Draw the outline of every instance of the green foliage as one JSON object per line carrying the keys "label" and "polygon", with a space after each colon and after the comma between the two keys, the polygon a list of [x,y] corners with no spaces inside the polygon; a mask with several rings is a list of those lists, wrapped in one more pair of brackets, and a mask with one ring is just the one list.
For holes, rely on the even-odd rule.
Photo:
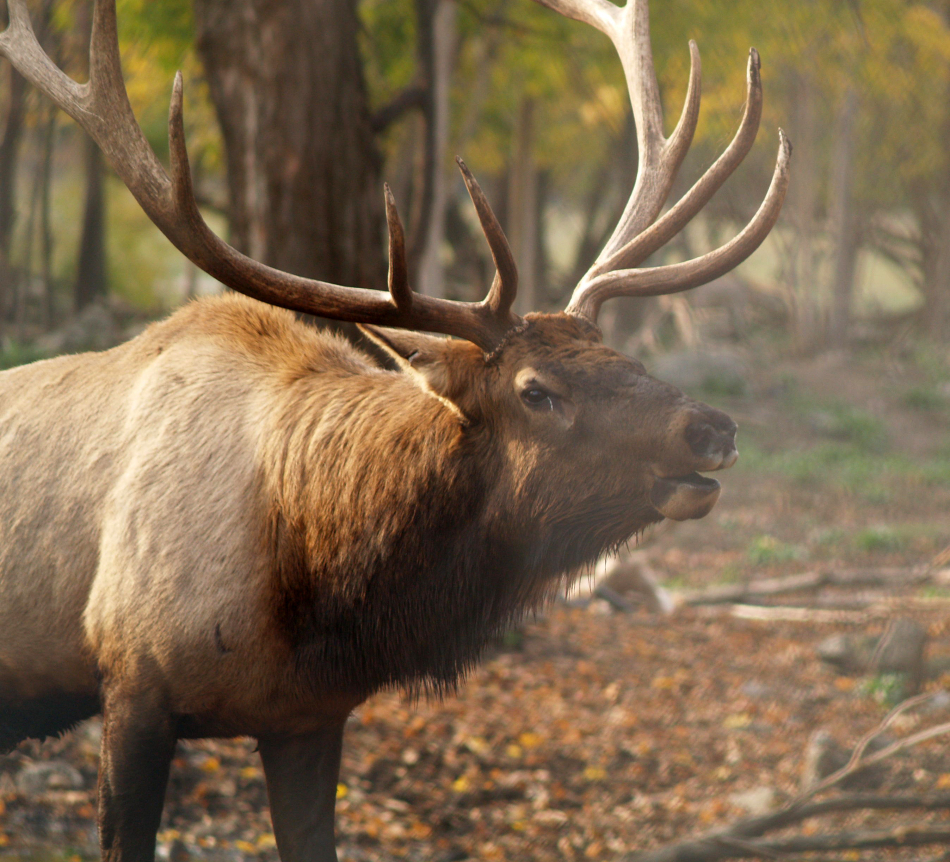
{"label": "green foliage", "polygon": [[897,551],[902,549],[906,543],[905,538],[898,533],[894,528],[884,525],[866,527],[858,532],[854,539],[854,543],[857,549],[867,553]]}
{"label": "green foliage", "polygon": [[926,412],[937,412],[950,406],[950,400],[943,391],[933,386],[916,386],[907,390],[902,397],[903,403],[910,408]]}
{"label": "green foliage", "polygon": [[773,472],[790,478],[800,485],[831,490],[856,497],[870,503],[887,503],[897,490],[905,493],[924,492],[929,488],[950,484],[950,459],[942,457],[916,459],[900,453],[872,453],[860,446],[844,443],[827,443],[805,448],[789,448],[767,453],[749,441],[742,445],[742,456],[736,469],[757,473]]}
{"label": "green foliage", "polygon": [[906,675],[901,673],[882,673],[864,678],[857,689],[859,695],[870,698],[882,706],[890,708],[901,702],[904,698]]}
{"label": "green foliage", "polygon": [[887,443],[887,435],[884,422],[855,407],[844,404],[833,404],[812,414],[811,419],[816,431],[832,439],[851,443],[858,449],[868,452],[879,452],[885,450]]}
{"label": "green foliage", "polygon": [[[890,220],[906,219],[908,237],[919,228],[908,208],[915,200],[930,206],[930,192],[950,174],[950,154],[941,135],[909,131],[946,128],[950,113],[950,26],[936,5],[905,0],[864,0],[859,4],[827,0],[783,6],[780,12],[756,0],[738,0],[727,5],[705,2],[653,3],[651,25],[653,51],[669,133],[680,113],[689,70],[688,39],[696,39],[702,55],[703,105],[693,151],[685,161],[678,188],[698,174],[730,140],[743,109],[747,51],[754,44],[761,54],[766,96],[761,136],[739,176],[726,186],[728,218],[714,213],[710,233],[733,224],[761,193],[774,156],[775,128],[782,124],[795,140],[795,108],[802,80],[812,81],[820,90],[815,180],[825,186],[834,112],[848,88],[858,91],[861,103],[856,196],[869,215],[886,208]],[[610,170],[604,198],[626,197],[633,180],[629,98],[618,59],[608,40],[594,29],[527,0],[468,0],[457,5],[458,42],[453,80],[450,155],[463,154],[480,177],[503,177],[510,163],[515,120],[527,99],[534,104],[535,158],[548,177],[547,200],[574,215],[577,202],[591,196],[605,169]],[[198,171],[221,177],[224,163],[219,133],[195,48],[194,23],[190,0],[118,0],[121,51],[132,104],[150,142],[162,159],[167,152],[167,108],[173,73],[184,71],[188,150]],[[418,79],[416,3],[405,0],[360,0],[357,5],[365,73],[373,107],[381,107]],[[63,41],[64,64],[71,75],[85,76],[85,0],[59,0],[54,7],[54,26]],[[414,170],[412,154],[420,144],[418,123],[399,122],[379,141],[393,172]],[[830,438],[881,450],[886,442],[871,417],[831,414]],[[943,409],[937,389],[908,393],[909,404],[922,410]],[[711,381],[709,396],[744,396],[736,380]],[[757,279],[771,281],[779,259],[759,256]],[[161,261],[144,279],[164,278]]]}
{"label": "green foliage", "polygon": [[713,372],[704,379],[701,388],[702,396],[710,399],[721,398],[739,398],[747,396],[749,392],[748,384],[744,378],[738,374],[732,374],[724,372]]}
{"label": "green foliage", "polygon": [[847,537],[846,531],[839,527],[827,527],[819,530],[813,535],[811,540],[813,545],[817,547],[824,547],[833,549],[841,545]]}
{"label": "green foliage", "polygon": [[0,347],[0,370],[4,370],[46,358],[46,354],[32,343],[25,343],[14,340],[5,340]]}
{"label": "green foliage", "polygon": [[365,0],[358,5],[362,27],[360,33],[365,72],[368,86],[374,102],[378,106],[386,103],[411,82],[416,72],[415,44],[416,40],[416,17],[414,11],[414,4],[405,0]]}
{"label": "green foliage", "polygon": [[784,543],[770,535],[761,535],[756,537],[751,541],[746,550],[746,557],[754,565],[762,566],[802,559],[805,555],[804,550],[799,547]]}

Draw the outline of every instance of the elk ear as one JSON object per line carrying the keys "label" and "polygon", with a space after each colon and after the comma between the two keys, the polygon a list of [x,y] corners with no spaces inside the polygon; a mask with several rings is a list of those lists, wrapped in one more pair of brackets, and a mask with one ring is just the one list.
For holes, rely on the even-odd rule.
{"label": "elk ear", "polygon": [[451,377],[449,363],[452,352],[450,339],[412,331],[359,324],[360,330],[395,360],[398,365],[426,389],[443,398],[450,397]]}

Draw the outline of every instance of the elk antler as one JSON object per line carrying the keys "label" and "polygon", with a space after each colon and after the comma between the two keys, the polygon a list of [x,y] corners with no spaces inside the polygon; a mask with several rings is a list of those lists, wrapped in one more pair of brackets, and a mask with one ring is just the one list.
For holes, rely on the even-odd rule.
{"label": "elk antler", "polygon": [[484,229],[498,270],[487,298],[479,303],[458,302],[416,294],[409,288],[402,227],[391,192],[386,188],[386,207],[390,236],[390,295],[373,290],[341,286],[284,273],[245,256],[216,236],[204,222],[195,200],[184,136],[181,74],[175,77],[169,117],[170,178],[144,137],[131,109],[122,75],[117,36],[115,0],[96,0],[90,49],[90,79],[82,86],[63,73],[41,49],[32,28],[24,0],[8,0],[9,26],[0,35],[0,55],[6,56],[20,73],[70,115],[94,139],[148,216],[175,246],[198,267],[236,291],[277,306],[341,320],[436,332],[459,336],[490,352],[520,319],[510,311],[517,287],[517,274],[508,243],[482,191],[464,164],[459,165]]}
{"label": "elk antler", "polygon": [[759,246],[776,222],[788,185],[788,169],[791,147],[781,130],[778,159],[768,193],[756,214],[739,235],[725,245],[694,260],[668,266],[638,270],[632,269],[676,235],[705,205],[748,153],[756,136],[763,106],[759,56],[754,48],[750,52],[747,77],[747,100],[740,126],[731,144],[676,205],[657,220],[695,131],[700,105],[701,67],[697,45],[690,40],[691,69],[685,103],[680,120],[668,140],[663,135],[662,109],[652,58],[647,0],[630,0],[621,8],[606,0],[536,0],[555,11],[595,27],[610,38],[620,58],[631,100],[638,139],[638,170],[635,184],[621,219],[596,261],[576,286],[566,312],[595,321],[603,301],[618,296],[652,296],[682,291],[713,280],[741,263]]}

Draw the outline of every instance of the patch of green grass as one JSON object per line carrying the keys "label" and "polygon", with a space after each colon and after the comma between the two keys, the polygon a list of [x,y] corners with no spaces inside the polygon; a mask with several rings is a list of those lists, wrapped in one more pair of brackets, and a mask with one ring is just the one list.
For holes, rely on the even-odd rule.
{"label": "patch of green grass", "polygon": [[893,528],[885,525],[878,525],[865,528],[858,532],[854,537],[854,544],[857,549],[868,553],[878,552],[897,551],[903,549],[907,543],[907,538]]}
{"label": "patch of green grass", "polygon": [[901,399],[906,407],[924,412],[937,412],[950,406],[946,395],[936,387],[930,386],[914,386],[905,391]]}
{"label": "patch of green grass", "polygon": [[886,449],[888,442],[886,428],[881,420],[863,411],[848,405],[835,404],[813,412],[810,416],[810,422],[817,433],[834,440],[849,443],[864,451],[879,453]]}
{"label": "patch of green grass", "polygon": [[737,374],[713,371],[703,379],[700,389],[700,396],[706,399],[727,398],[742,398],[749,394],[749,388],[747,382]]}
{"label": "patch of green grass", "polygon": [[730,562],[723,565],[719,572],[718,582],[724,584],[730,584],[737,583],[742,579],[743,573],[738,565]]}
{"label": "patch of green grass", "polygon": [[934,343],[921,340],[916,343],[913,350],[913,364],[922,371],[934,382],[950,380],[950,357],[945,348]]}
{"label": "patch of green grass", "polygon": [[759,476],[770,474],[782,476],[802,486],[844,491],[869,503],[888,503],[897,491],[909,492],[947,486],[950,482],[950,458],[939,456],[927,459],[914,459],[900,453],[874,454],[857,445],[845,443],[824,443],[802,449],[792,449],[767,452],[746,441],[742,448],[742,456],[735,469]]}
{"label": "patch of green grass", "polygon": [[857,690],[863,696],[871,698],[883,706],[893,707],[903,699],[905,687],[905,674],[897,673],[881,673],[866,678],[862,681]]}
{"label": "patch of green grass", "polygon": [[663,579],[663,586],[668,589],[675,590],[687,589],[690,585],[689,580],[685,575],[679,574],[675,574]]}
{"label": "patch of green grass", "polygon": [[45,353],[32,344],[6,340],[0,348],[0,370],[27,364],[48,357]]}
{"label": "patch of green grass", "polygon": [[803,549],[798,546],[784,543],[770,535],[761,535],[756,537],[751,541],[746,550],[746,558],[755,565],[766,565],[802,559],[806,555]]}
{"label": "patch of green grass", "polygon": [[810,543],[818,547],[827,548],[833,548],[838,547],[844,543],[847,537],[847,532],[843,529],[839,527],[831,527],[817,530],[810,538]]}

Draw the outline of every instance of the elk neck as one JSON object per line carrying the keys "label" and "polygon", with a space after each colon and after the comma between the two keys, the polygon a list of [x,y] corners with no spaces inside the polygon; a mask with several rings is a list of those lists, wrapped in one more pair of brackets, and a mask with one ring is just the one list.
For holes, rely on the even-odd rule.
{"label": "elk neck", "polygon": [[583,562],[565,551],[565,540],[553,541],[556,526],[544,523],[532,485],[512,469],[504,439],[485,423],[469,422],[402,374],[375,368],[355,350],[347,348],[347,361],[286,383],[266,434],[264,464],[267,505],[265,543],[273,574],[270,605],[275,630],[291,650],[299,680],[312,691],[347,691],[362,697],[380,688],[399,685],[414,691],[440,692],[451,688],[476,660],[490,638],[541,603],[555,589],[564,570]]}

